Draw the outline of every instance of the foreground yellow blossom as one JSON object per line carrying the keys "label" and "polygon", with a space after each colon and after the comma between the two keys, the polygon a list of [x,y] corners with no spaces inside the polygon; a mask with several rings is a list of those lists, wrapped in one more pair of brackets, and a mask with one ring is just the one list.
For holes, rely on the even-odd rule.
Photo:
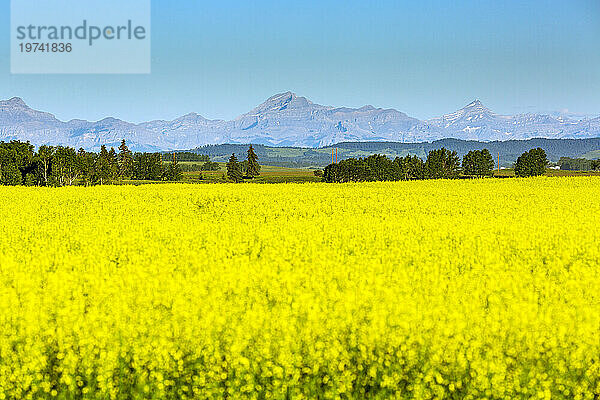
{"label": "foreground yellow blossom", "polygon": [[0,399],[186,399],[225,398],[280,399],[338,398],[463,399],[537,398],[594,399],[600,395],[600,179],[592,177],[348,184],[262,185],[164,185],[52,189],[0,187]]}

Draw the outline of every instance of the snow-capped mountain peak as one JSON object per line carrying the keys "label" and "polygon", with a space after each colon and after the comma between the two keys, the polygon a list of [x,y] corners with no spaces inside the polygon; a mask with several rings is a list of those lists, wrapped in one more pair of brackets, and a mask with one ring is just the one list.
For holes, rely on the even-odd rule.
{"label": "snow-capped mountain peak", "polygon": [[482,103],[479,99],[476,99],[464,107],[464,109],[475,108],[479,108],[484,107]]}
{"label": "snow-capped mountain peak", "polygon": [[470,119],[481,119],[487,117],[493,116],[495,115],[491,110],[484,106],[480,100],[475,100],[459,110],[453,113],[447,114],[442,117],[443,120],[449,123],[453,123],[463,118]]}

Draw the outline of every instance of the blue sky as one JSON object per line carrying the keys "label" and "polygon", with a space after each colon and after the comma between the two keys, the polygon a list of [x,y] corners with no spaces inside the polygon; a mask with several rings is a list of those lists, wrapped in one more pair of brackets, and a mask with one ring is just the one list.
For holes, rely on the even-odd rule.
{"label": "blue sky", "polygon": [[284,2],[273,0],[238,1],[152,0],[152,73],[148,75],[11,75],[9,53],[10,27],[10,1],[0,0],[0,99],[19,95],[32,107],[53,113],[61,119],[81,118],[93,120],[112,116],[136,122],[153,119],[172,119],[192,111],[209,118],[230,119],[249,110],[273,94],[290,90],[321,104],[359,107],[366,104],[399,110],[419,118],[427,118],[454,111],[476,98],[495,111],[501,113],[561,110],[600,115],[600,0],[464,0],[378,1],[332,0]]}

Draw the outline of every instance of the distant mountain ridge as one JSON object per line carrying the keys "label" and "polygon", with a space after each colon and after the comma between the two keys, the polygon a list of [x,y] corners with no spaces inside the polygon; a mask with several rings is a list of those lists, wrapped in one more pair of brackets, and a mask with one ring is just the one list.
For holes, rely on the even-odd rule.
{"label": "distant mountain ridge", "polygon": [[87,150],[98,150],[101,145],[116,146],[124,138],[135,151],[159,151],[188,149],[209,144],[240,144],[253,143],[271,146],[320,147],[343,142],[429,142],[445,138],[482,141],[526,140],[531,138],[578,139],[600,137],[600,117],[577,120],[560,115],[535,114],[501,115],[495,113],[476,100],[457,111],[434,119],[423,121],[396,110],[366,106],[358,108],[323,106],[290,92],[284,92],[273,96],[252,110],[230,121],[207,119],[198,114],[191,113],[171,121],[158,120],[135,124],[109,117],[95,122],[80,120],[60,121],[51,114],[31,109],[20,97],[0,102],[0,141],[27,140],[34,144],[66,145]]}

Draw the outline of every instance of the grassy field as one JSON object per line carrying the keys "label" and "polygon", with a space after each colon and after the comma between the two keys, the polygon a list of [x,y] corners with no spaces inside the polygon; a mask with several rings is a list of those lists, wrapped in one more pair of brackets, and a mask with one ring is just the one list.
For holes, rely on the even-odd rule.
{"label": "grassy field", "polygon": [[[261,168],[260,176],[248,181],[255,183],[294,183],[319,182],[321,179],[314,174],[314,169],[304,168],[288,168],[272,166],[267,166],[263,165]],[[226,163],[218,163],[220,167],[219,171],[185,172],[183,182],[195,183],[199,182],[210,183],[222,182],[226,181]],[[180,164],[194,164],[193,162]]]}
{"label": "grassy field", "polygon": [[348,184],[223,185],[163,185],[50,188],[0,187],[0,372],[0,399],[209,399],[232,398],[263,399],[443,399],[594,399],[599,396],[600,256],[600,177],[501,179]]}

